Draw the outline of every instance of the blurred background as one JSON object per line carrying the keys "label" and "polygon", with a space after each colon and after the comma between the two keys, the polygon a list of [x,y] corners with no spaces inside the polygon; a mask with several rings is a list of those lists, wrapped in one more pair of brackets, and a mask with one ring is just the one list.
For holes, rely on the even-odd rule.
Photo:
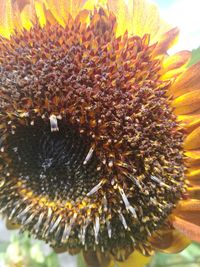
{"label": "blurred background", "polygon": [[[8,231],[5,227],[5,222],[0,219],[0,267],[77,267],[85,267],[80,257],[73,257],[67,254],[56,255],[47,245],[42,242],[31,239],[25,234],[19,234],[18,231]],[[180,36],[179,43],[168,52],[170,53],[174,53],[181,50],[193,50],[193,57],[190,63],[191,65],[200,59],[200,49],[198,49],[200,45],[200,0],[153,0],[159,6],[162,17],[169,23],[174,26],[178,26],[181,32]],[[149,267],[200,267],[200,245],[192,244],[185,250],[179,254],[171,255],[167,255],[160,253],[156,254]]]}
{"label": "blurred background", "polygon": [[200,8],[200,1],[198,0],[153,0],[150,2],[155,2],[159,7],[161,14],[162,18],[166,20],[166,21],[174,26],[178,26],[180,30],[180,36],[178,44],[170,50],[170,53],[182,50],[190,50],[198,48],[200,45],[200,16],[199,12]]}

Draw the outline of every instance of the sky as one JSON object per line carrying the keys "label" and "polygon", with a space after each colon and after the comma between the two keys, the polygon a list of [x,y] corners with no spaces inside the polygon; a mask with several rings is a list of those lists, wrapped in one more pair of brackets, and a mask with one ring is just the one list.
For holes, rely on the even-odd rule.
{"label": "sky", "polygon": [[162,16],[166,21],[174,26],[178,26],[180,30],[180,36],[178,44],[170,51],[174,52],[182,50],[189,50],[194,49],[200,46],[200,0],[150,0],[156,3],[159,7]]}

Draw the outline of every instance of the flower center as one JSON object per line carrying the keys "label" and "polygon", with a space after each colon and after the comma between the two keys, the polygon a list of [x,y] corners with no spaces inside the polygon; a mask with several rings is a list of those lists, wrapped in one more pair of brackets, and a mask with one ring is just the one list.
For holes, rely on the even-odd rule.
{"label": "flower center", "polygon": [[50,126],[45,124],[42,120],[38,120],[32,125],[25,126],[19,125],[13,134],[8,136],[5,146],[6,154],[3,158],[10,158],[9,168],[4,169],[5,172],[14,172],[10,176],[17,176],[17,180],[22,182],[26,188],[30,188],[36,195],[47,195],[52,202],[58,195],[63,201],[72,200],[77,200],[87,194],[98,182],[99,176],[100,175],[96,169],[98,162],[97,157],[93,154],[88,158],[87,156],[90,149],[89,145],[84,138],[77,134],[72,127],[67,127],[61,122],[59,126],[59,131],[51,132]]}
{"label": "flower center", "polygon": [[30,232],[57,247],[65,247],[69,250],[83,248],[107,250],[115,254],[122,248],[126,248],[128,252],[135,248],[142,249],[143,253],[149,254],[148,237],[165,222],[172,209],[182,196],[184,181],[183,152],[182,147],[183,134],[179,129],[165,93],[170,83],[160,80],[159,72],[161,65],[159,61],[153,58],[153,46],[149,45],[148,34],[141,38],[137,36],[129,37],[127,33],[117,39],[115,35],[115,19],[101,10],[94,13],[88,26],[71,19],[65,28],[58,25],[47,25],[42,29],[37,25],[29,31],[24,31],[23,35],[17,34],[9,40],[0,39],[1,100],[0,105],[1,166],[0,173],[3,180],[0,195],[0,205],[5,215],[19,223]]}

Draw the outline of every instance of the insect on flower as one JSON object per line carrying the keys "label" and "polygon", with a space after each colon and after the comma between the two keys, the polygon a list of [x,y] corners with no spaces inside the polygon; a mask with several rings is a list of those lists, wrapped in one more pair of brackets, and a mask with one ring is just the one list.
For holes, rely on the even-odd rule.
{"label": "insect on flower", "polygon": [[82,251],[89,266],[106,266],[112,264],[111,260],[137,264],[137,257],[145,261],[154,251],[177,252],[185,248],[192,240],[200,242],[200,91],[200,62],[187,69],[191,52],[183,51],[171,56],[167,54],[168,49],[176,42],[179,33],[177,28],[171,28],[160,19],[156,6],[144,0],[109,0],[105,1],[77,0],[38,0],[20,1],[2,0],[0,6],[0,184],[0,211],[6,217],[8,226],[16,226],[37,238],[44,240],[58,251],[67,251],[74,254]]}

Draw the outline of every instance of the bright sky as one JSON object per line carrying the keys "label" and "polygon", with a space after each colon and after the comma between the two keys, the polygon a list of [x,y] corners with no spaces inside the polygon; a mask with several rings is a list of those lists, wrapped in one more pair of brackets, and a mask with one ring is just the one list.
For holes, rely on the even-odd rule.
{"label": "bright sky", "polygon": [[183,50],[190,50],[196,48],[200,46],[200,0],[151,0],[156,2],[160,9],[161,14],[164,19],[169,23],[175,26],[178,26],[180,30],[180,36],[179,43],[172,50],[172,52]]}

